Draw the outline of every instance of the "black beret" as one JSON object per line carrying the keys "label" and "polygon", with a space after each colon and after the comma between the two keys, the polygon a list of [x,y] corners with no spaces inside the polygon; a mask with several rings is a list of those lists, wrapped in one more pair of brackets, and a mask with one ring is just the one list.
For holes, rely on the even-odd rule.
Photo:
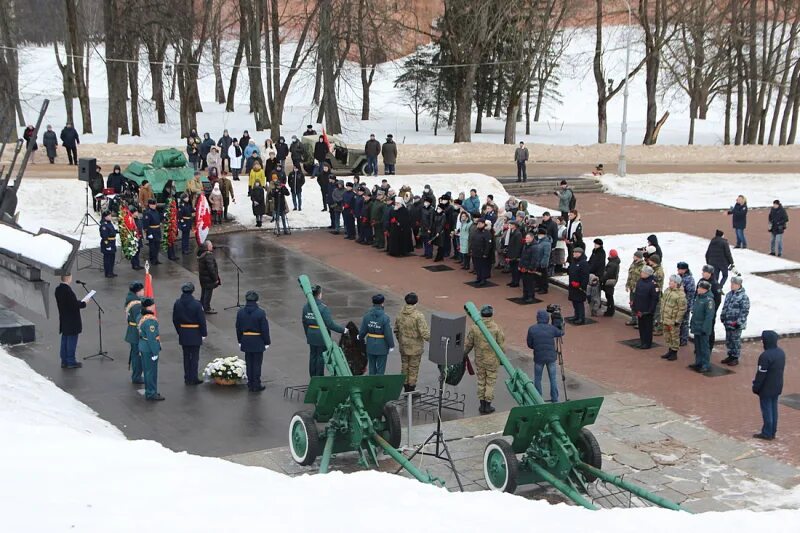
{"label": "black beret", "polygon": [[130,284],[129,287],[130,292],[135,293],[143,289],[144,285],[140,282],[136,281]]}
{"label": "black beret", "polygon": [[149,307],[155,304],[155,303],[154,299],[147,297],[141,301],[142,308],[143,307]]}

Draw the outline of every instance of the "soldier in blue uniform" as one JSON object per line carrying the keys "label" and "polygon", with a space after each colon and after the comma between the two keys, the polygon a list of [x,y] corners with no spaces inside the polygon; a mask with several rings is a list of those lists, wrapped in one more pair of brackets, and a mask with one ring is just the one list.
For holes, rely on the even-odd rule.
{"label": "soldier in blue uniform", "polygon": [[154,300],[150,298],[144,298],[141,303],[142,313],[137,325],[139,336],[139,349],[142,358],[145,387],[145,398],[149,401],[164,401],[164,397],[157,392],[158,361],[161,349],[159,327],[158,321],[153,313]]}
{"label": "soldier in blue uniform", "polygon": [[207,335],[207,328],[205,315],[201,303],[192,296],[195,288],[191,281],[183,284],[181,288],[182,294],[174,303],[172,316],[173,324],[178,335],[178,339],[183,351],[184,381],[185,385],[197,385],[203,383],[198,377],[198,368],[200,347]]}
{"label": "soldier in blue uniform", "polygon": [[394,348],[394,340],[390,320],[383,307],[385,299],[382,294],[377,294],[372,297],[373,307],[364,315],[359,332],[359,338],[365,339],[368,361],[369,375],[383,375],[385,372],[387,356]]}
{"label": "soldier in blue uniform", "polygon": [[356,187],[355,196],[353,202],[353,214],[357,232],[356,238],[356,242],[362,242],[364,231],[363,215],[364,199],[363,195],[364,191],[360,184],[355,186]]}
{"label": "soldier in blue uniform", "polygon": [[101,243],[101,250],[103,257],[104,272],[106,278],[112,278],[117,276],[113,271],[115,262],[116,248],[116,239],[117,231],[113,224],[110,211],[104,211],[102,214],[102,222],[99,228]]}
{"label": "soldier in blue uniform", "polygon": [[188,255],[190,253],[190,237],[193,224],[193,219],[194,209],[192,206],[188,196],[185,192],[181,199],[181,205],[179,211],[179,219],[178,224],[181,231],[181,241],[182,255]]}
{"label": "soldier in blue uniform", "polygon": [[142,246],[142,238],[143,234],[142,221],[138,208],[134,205],[130,205],[129,209],[135,223],[134,237],[136,240],[136,253],[131,259],[131,266],[133,270],[139,270],[143,269],[140,263],[140,254]]}
{"label": "soldier in blue uniform", "polygon": [[[302,322],[308,345],[310,350],[309,371],[310,376],[323,376],[325,370],[323,355],[325,351],[325,345],[320,330],[310,305],[306,303],[303,308],[302,313]],[[324,323],[329,332],[332,331],[339,333],[344,333],[344,327],[334,322],[328,309],[321,299],[321,287],[317,285],[312,288],[312,292]]]}
{"label": "soldier in blue uniform", "polygon": [[153,198],[148,201],[148,208],[144,214],[143,221],[143,225],[149,248],[149,259],[151,265],[161,264],[158,258],[159,251],[161,244],[161,215],[156,208],[156,202]]}
{"label": "soldier in blue uniform", "polygon": [[354,206],[356,195],[353,191],[353,183],[347,182],[345,186],[346,188],[342,198],[342,213],[346,234],[345,239],[350,240],[355,240],[355,225]]}
{"label": "soldier in blue uniform", "polygon": [[266,387],[261,384],[261,371],[264,353],[271,343],[268,323],[265,311],[257,305],[259,296],[257,292],[250,290],[245,295],[246,305],[237,312],[235,327],[240,350],[245,353],[246,368],[249,392],[262,392]]}
{"label": "soldier in blue uniform", "polygon": [[129,291],[125,299],[125,308],[127,319],[127,326],[124,340],[130,345],[129,368],[131,371],[131,381],[135,384],[144,384],[143,378],[142,359],[139,350],[139,340],[138,323],[141,313],[141,300],[144,294],[144,285],[140,282],[132,282],[129,287]]}

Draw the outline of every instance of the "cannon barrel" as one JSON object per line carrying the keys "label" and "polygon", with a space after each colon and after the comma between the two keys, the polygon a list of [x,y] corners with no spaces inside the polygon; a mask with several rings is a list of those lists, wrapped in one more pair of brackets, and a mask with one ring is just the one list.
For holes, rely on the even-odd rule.
{"label": "cannon barrel", "polygon": [[316,324],[319,329],[326,347],[324,358],[326,368],[331,375],[340,376],[352,376],[352,373],[342,350],[332,339],[319,310],[316,299],[313,294],[313,289],[309,279],[306,275],[301,275],[298,279],[300,286],[315,317]]}

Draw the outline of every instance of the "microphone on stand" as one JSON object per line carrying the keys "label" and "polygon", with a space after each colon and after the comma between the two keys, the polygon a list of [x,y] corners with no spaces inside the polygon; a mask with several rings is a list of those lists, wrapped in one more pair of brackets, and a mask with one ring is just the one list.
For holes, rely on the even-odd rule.
{"label": "microphone on stand", "polygon": [[75,280],[75,283],[85,286],[87,284],[79,280]]}

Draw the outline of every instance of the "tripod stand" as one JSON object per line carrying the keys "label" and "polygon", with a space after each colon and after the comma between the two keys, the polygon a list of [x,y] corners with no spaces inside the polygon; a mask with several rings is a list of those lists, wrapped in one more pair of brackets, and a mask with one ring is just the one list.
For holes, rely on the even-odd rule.
{"label": "tripod stand", "polygon": [[228,307],[224,308],[224,310],[228,310],[236,308],[238,309],[244,306],[240,302],[240,274],[244,272],[235,261],[231,258],[228,252],[228,260],[233,264],[236,269],[236,291],[237,297],[236,304]]}
{"label": "tripod stand", "polygon": [[558,363],[561,369],[561,373],[562,383],[564,394],[564,400],[568,402],[567,387],[566,378],[564,370],[564,366],[562,346],[563,342],[561,337],[556,337],[556,347],[557,357]]}
{"label": "tripod stand", "polygon": [[[82,358],[86,360],[100,357],[99,358],[103,360],[107,359],[113,361],[114,359],[106,354],[109,353],[103,350],[102,321],[102,314],[104,314],[104,310],[92,295],[91,299],[95,304],[97,308],[99,339],[99,350],[94,354]],[[87,289],[86,284],[76,279],[76,283],[81,285],[88,295],[90,291]]]}
{"label": "tripod stand", "polygon": [[77,233],[80,229],[79,240],[81,240],[86,227],[89,226],[99,226],[100,224],[89,211],[88,204],[89,206],[89,186],[88,181],[85,186],[85,212],[82,216],[81,219],[73,232],[73,233]]}

